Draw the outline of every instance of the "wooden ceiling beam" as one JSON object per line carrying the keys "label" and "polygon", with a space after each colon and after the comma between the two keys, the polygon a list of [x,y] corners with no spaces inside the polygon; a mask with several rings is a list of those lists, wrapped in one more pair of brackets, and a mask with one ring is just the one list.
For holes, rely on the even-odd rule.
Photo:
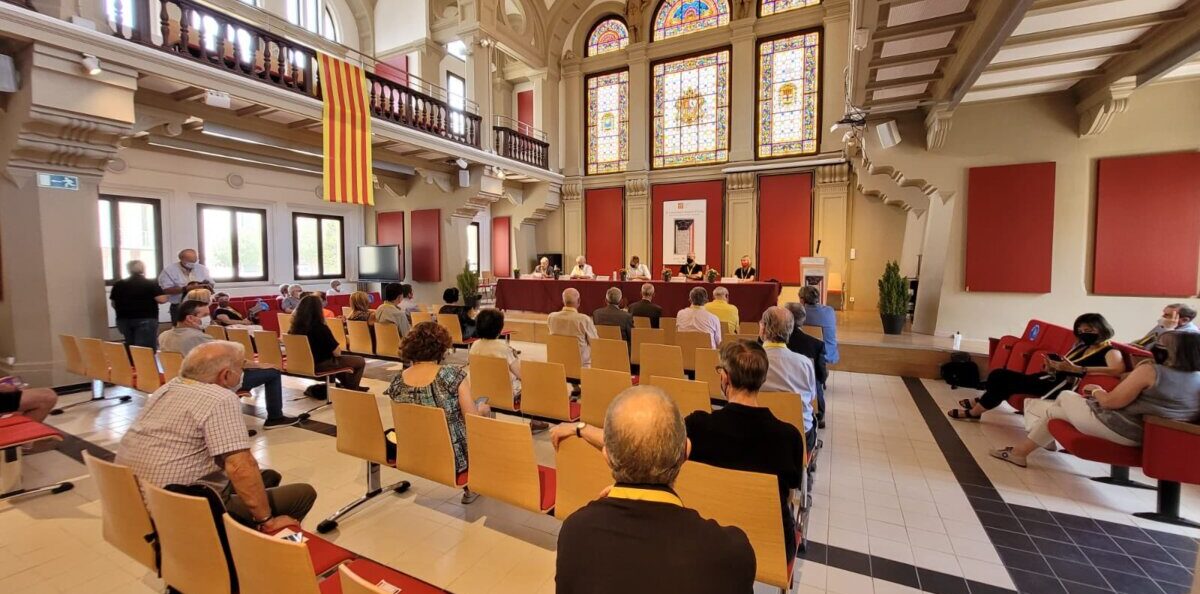
{"label": "wooden ceiling beam", "polygon": [[973,11],[967,10],[962,12],[891,27],[883,27],[877,30],[872,38],[877,44],[892,41],[916,38],[958,29],[972,23],[976,16]]}
{"label": "wooden ceiling beam", "polygon": [[1102,34],[1112,33],[1155,26],[1170,23],[1184,19],[1188,15],[1187,11],[1180,9],[1168,11],[1093,23],[1089,23],[1068,27],[1015,36],[1011,37],[1003,47],[1007,49],[1034,45],[1049,42],[1066,40]]}
{"label": "wooden ceiling beam", "polygon": [[189,101],[200,97],[206,94],[206,89],[192,86],[187,87],[187,88],[171,93],[170,96],[174,101]]}
{"label": "wooden ceiling beam", "polygon": [[988,91],[1000,89],[1025,86],[1039,84],[1057,82],[1073,81],[1096,77],[1104,72],[1100,68],[1087,71],[1058,74],[1040,77],[1022,79],[1007,81],[985,85],[978,85],[971,89],[972,92]]}
{"label": "wooden ceiling beam", "polygon": [[868,68],[872,70],[896,66],[900,66],[916,64],[927,62],[933,60],[939,60],[953,56],[956,50],[952,45],[944,48],[877,58],[872,59],[868,64]]}
{"label": "wooden ceiling beam", "polygon": [[259,116],[266,115],[275,111],[275,108],[266,105],[254,104],[240,109],[235,112],[239,117],[252,116]]}
{"label": "wooden ceiling beam", "polygon": [[940,80],[943,76],[939,70],[929,74],[884,80],[875,80],[868,83],[867,90],[870,91],[881,89],[901,87],[910,85],[930,82]]}
{"label": "wooden ceiling beam", "polygon": [[1116,46],[1106,47],[1042,56],[991,64],[985,69],[985,73],[989,73],[1023,69],[1100,58],[1109,58],[1138,50],[1139,44],[1135,42]]}

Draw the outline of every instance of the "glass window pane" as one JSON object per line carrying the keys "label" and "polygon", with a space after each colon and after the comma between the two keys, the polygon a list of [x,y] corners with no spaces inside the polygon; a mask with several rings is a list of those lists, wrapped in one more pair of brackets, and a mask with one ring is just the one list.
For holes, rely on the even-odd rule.
{"label": "glass window pane", "polygon": [[787,11],[816,5],[820,4],[821,0],[760,0],[760,12],[763,17]]}
{"label": "glass window pane", "polygon": [[816,153],[819,124],[819,96],[820,32],[814,31],[759,43],[758,119],[758,157],[763,158]]}
{"label": "glass window pane", "polygon": [[596,25],[588,39],[587,48],[587,55],[592,56],[619,50],[625,48],[629,42],[629,34],[625,23],[618,18],[607,18]]}
{"label": "glass window pane", "polygon": [[118,5],[121,13],[120,18],[123,27],[128,28],[133,28],[133,21],[134,11],[142,9],[146,4],[137,3],[137,8],[134,3],[129,0],[105,0],[107,20],[111,25],[116,23]]}
{"label": "glass window pane", "polygon": [[201,213],[203,235],[202,239],[203,249],[201,256],[203,262],[214,279],[221,280],[228,280],[234,277],[232,238],[233,234],[232,213],[227,210],[204,208]]}
{"label": "glass window pane", "polygon": [[478,224],[472,224],[467,227],[467,261],[472,271],[479,272],[479,232],[480,228]]}
{"label": "glass window pane", "polygon": [[628,108],[628,70],[592,76],[587,79],[587,135],[587,174],[622,172],[626,170],[629,159]]}
{"label": "glass window pane", "polygon": [[729,134],[729,102],[730,50],[724,49],[713,53],[655,64],[652,69],[653,109],[653,129],[652,164],[654,168],[676,167],[728,162]]}
{"label": "glass window pane", "polygon": [[317,219],[312,217],[296,217],[295,222],[295,237],[297,248],[296,275],[300,277],[315,277],[320,275],[318,247],[319,246],[318,225]]}
{"label": "glass window pane", "polygon": [[148,275],[153,275],[158,270],[157,253],[157,225],[154,206],[150,203],[127,201],[118,201],[119,245],[117,268],[122,274],[128,262],[132,260],[141,260],[145,265]]}
{"label": "glass window pane", "polygon": [[729,6],[727,0],[669,0],[662,3],[655,17],[653,28],[653,40],[657,41],[713,28],[728,24],[730,19]]}
{"label": "glass window pane", "polygon": [[98,201],[99,205],[99,221],[100,243],[104,279],[107,281],[115,280],[114,273],[114,267],[111,254],[111,249],[113,245],[112,233],[111,232],[112,226],[111,215],[112,217],[111,204],[109,200],[102,199]]}
{"label": "glass window pane", "polygon": [[236,216],[237,220],[238,258],[238,276],[245,278],[260,278],[265,277],[265,260],[263,250],[263,215],[255,212],[238,212]]}
{"label": "glass window pane", "polygon": [[342,222],[337,219],[321,219],[321,229],[323,274],[327,276],[342,276]]}
{"label": "glass window pane", "polygon": [[302,26],[306,29],[314,33],[318,30],[317,8],[318,0],[303,0],[304,12],[302,16]]}

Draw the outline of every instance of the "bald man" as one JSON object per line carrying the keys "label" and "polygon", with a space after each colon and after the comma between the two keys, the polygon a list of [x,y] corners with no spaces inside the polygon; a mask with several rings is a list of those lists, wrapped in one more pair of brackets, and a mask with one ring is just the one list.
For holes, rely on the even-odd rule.
{"label": "bald man", "polygon": [[188,248],[179,252],[178,261],[165,266],[158,277],[158,283],[169,300],[171,318],[174,319],[175,311],[186,293],[194,289],[203,288],[213,290],[214,286],[212,278],[207,268],[202,264],[198,263],[198,253],[193,249]]}

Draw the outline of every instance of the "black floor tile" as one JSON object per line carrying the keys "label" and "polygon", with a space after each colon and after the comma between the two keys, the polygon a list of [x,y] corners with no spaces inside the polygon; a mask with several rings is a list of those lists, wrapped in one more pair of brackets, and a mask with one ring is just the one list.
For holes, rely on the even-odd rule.
{"label": "black floor tile", "polygon": [[1062,583],[1055,577],[1014,569],[1008,569],[1009,573],[1020,594],[1066,594],[1067,591]]}
{"label": "black floor tile", "polygon": [[1192,568],[1196,566],[1196,559],[1197,553],[1194,551],[1189,551],[1172,547],[1163,547],[1178,563],[1187,568]]}
{"label": "black floor tile", "polygon": [[1104,568],[1099,569],[1116,593],[1121,594],[1160,594],[1161,590],[1153,581],[1148,578],[1120,572],[1111,571]]}
{"label": "black floor tile", "polygon": [[806,560],[810,560],[827,566],[827,559],[828,547],[824,544],[809,540],[805,550],[798,553],[798,557]]}
{"label": "black floor tile", "polygon": [[1090,560],[1079,547],[1073,544],[1040,538],[1035,537],[1033,540],[1036,546],[1037,550],[1045,556],[1058,558],[1081,563],[1091,563]]}
{"label": "black floor tile", "polygon": [[1059,512],[1051,512],[1051,514],[1063,528],[1103,533],[1103,531],[1097,523],[1092,519]]}
{"label": "black floor tile", "polygon": [[1145,531],[1138,527],[1110,522],[1097,519],[1097,523],[1108,535],[1151,543],[1156,542]]}
{"label": "black floor tile", "polygon": [[1014,594],[1013,590],[971,580],[967,580],[968,587],[971,594]]}
{"label": "black floor tile", "polygon": [[922,568],[918,568],[920,584],[919,588],[924,591],[936,594],[971,594],[966,581],[964,578]]}
{"label": "black floor tile", "polygon": [[1014,505],[1010,504],[1009,506],[1013,513],[1021,520],[1030,520],[1050,524],[1057,524],[1057,521],[1051,513],[1046,510],[1019,505]]}
{"label": "black floor tile", "polygon": [[1029,535],[1063,542],[1072,542],[1066,531],[1062,528],[1056,525],[1029,520],[1021,520],[1021,524]]}
{"label": "black floor tile", "polygon": [[866,554],[838,547],[828,546],[827,565],[862,575],[871,575],[871,569],[870,556]]}
{"label": "black floor tile", "polygon": [[1065,580],[1061,582],[1069,594],[1113,594],[1111,589],[1106,586],[1102,588],[1075,582],[1065,581]]}
{"label": "black floor tile", "polygon": [[976,512],[983,511],[1006,516],[1010,516],[1014,513],[1005,502],[968,496],[968,500]]}
{"label": "black floor tile", "polygon": [[1195,553],[1200,545],[1195,539],[1186,536],[1170,533],[1150,530],[1145,531],[1157,542],[1163,546],[1186,550]]}
{"label": "black floor tile", "polygon": [[875,578],[899,584],[913,588],[919,588],[920,584],[916,567],[911,565],[871,555],[870,562],[870,575]]}
{"label": "black floor tile", "polygon": [[1104,534],[1078,530],[1068,528],[1066,531],[1073,541],[1079,546],[1119,553],[1125,553],[1125,551],[1114,542],[1111,537]]}
{"label": "black floor tile", "polygon": [[1169,554],[1162,547],[1155,543],[1149,543],[1121,538],[1115,537],[1112,539],[1126,552],[1132,556],[1148,559],[1169,562],[1173,560]]}
{"label": "black floor tile", "polygon": [[1101,568],[1138,575],[1145,575],[1140,566],[1135,562],[1133,558],[1123,554],[1097,550],[1098,549],[1080,548],[1089,559],[1094,566]]}
{"label": "black floor tile", "polygon": [[1190,586],[1175,584],[1174,583],[1158,581],[1156,583],[1165,594],[1188,594],[1191,590]]}
{"label": "black floor tile", "polygon": [[1145,572],[1148,576],[1157,581],[1165,581],[1180,584],[1189,585],[1193,582],[1193,577],[1190,571],[1173,563],[1164,563],[1136,558],[1134,560]]}
{"label": "black floor tile", "polygon": [[980,521],[985,527],[990,527],[1019,532],[1025,532],[1019,521],[1014,516],[1006,515],[1001,515],[984,511],[976,511]]}
{"label": "black floor tile", "polygon": [[1068,580],[1102,588],[1107,588],[1107,583],[1097,569],[1089,563],[1079,563],[1053,558],[1047,558],[1046,560],[1057,576],[1064,581]]}
{"label": "black floor tile", "polygon": [[1047,563],[1046,558],[1035,552],[1028,552],[1001,546],[997,546],[996,550],[1004,563],[1005,567],[1011,571],[1014,568],[1036,573],[1040,573],[1046,575],[1054,575]]}
{"label": "black floor tile", "polygon": [[963,485],[963,490],[968,497],[973,497],[1003,502],[1003,498],[995,488],[975,485]]}

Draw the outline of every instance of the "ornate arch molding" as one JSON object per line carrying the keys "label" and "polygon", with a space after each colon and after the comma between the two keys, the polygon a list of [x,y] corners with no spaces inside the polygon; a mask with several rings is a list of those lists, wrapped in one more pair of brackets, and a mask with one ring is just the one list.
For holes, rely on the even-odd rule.
{"label": "ornate arch molding", "polygon": [[374,26],[373,17],[375,5],[380,0],[340,0],[347,6],[355,21],[358,32],[360,52],[368,56],[375,56],[374,35]]}
{"label": "ornate arch molding", "polygon": [[547,29],[545,23],[548,16],[544,4],[535,0],[514,0],[519,4],[525,20],[523,30],[519,31],[510,25],[505,17],[503,7],[505,0],[495,0],[479,4],[479,20],[485,27],[485,31],[489,30],[495,33],[497,37],[511,45],[517,45],[535,55],[545,58],[548,54],[547,49]]}
{"label": "ornate arch molding", "polygon": [[[574,32],[568,46],[560,49],[560,54],[567,49],[574,51],[577,56],[582,57],[586,56],[586,47],[589,34],[600,21],[609,16],[615,16],[624,21],[625,17],[624,13],[625,5],[621,2],[609,0],[594,5],[585,12],[574,23]],[[630,43],[636,43],[635,39],[631,38]],[[569,0],[558,0],[563,3]]]}

